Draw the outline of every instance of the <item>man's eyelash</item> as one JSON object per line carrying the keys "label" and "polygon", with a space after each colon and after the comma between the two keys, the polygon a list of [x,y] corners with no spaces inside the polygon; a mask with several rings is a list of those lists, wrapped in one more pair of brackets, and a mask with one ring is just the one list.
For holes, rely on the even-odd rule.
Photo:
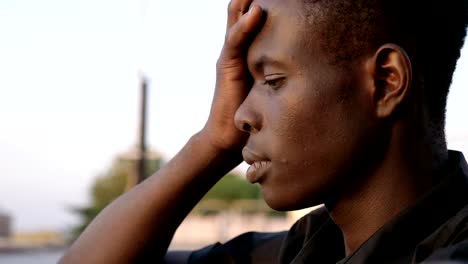
{"label": "man's eyelash", "polygon": [[264,85],[267,85],[274,89],[278,89],[281,86],[285,79],[285,77],[276,77],[278,78],[268,79],[264,81]]}

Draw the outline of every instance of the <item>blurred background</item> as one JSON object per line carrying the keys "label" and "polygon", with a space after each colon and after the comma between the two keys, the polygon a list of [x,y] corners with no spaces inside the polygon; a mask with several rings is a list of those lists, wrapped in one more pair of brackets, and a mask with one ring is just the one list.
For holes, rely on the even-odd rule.
{"label": "blurred background", "polygon": [[[223,42],[228,0],[171,1],[153,0],[2,0],[0,4],[0,249],[0,263],[52,263],[57,260],[67,242],[72,240],[103,207],[136,181],[136,166],[139,157],[141,124],[141,92],[143,84],[147,87],[145,176],[151,174],[173,156],[195,132],[202,128],[209,111],[215,80],[215,63]],[[257,187],[249,184],[242,179],[246,166],[242,164],[211,191],[180,229],[174,240],[173,248],[197,248],[216,241],[222,241],[247,230],[286,230],[300,214],[286,214],[271,211],[262,201]],[[468,48],[464,48],[455,75],[449,98],[447,117],[447,135],[450,148],[468,152],[468,125],[466,121],[468,92]]]}

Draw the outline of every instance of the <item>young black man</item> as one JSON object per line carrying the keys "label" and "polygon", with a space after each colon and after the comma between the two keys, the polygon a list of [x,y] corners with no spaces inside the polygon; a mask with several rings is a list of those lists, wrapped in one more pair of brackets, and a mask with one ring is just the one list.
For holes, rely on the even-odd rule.
{"label": "young black man", "polygon": [[[468,1],[374,0],[232,0],[229,7],[226,41],[217,64],[217,81],[211,112],[207,123],[166,166],[143,183],[121,197],[104,210],[67,252],[61,263],[157,263],[161,261],[187,263],[415,263],[437,261],[468,262],[468,167],[461,153],[447,150],[444,131],[446,100],[453,73],[465,39],[468,16]],[[243,160],[252,165],[246,174],[249,181],[260,184],[264,198],[271,207],[278,210],[293,210],[324,203],[324,207],[302,218],[287,232],[270,234],[246,233],[224,244],[216,244],[194,252],[166,254],[171,238],[179,224],[204,194],[227,172]]]}

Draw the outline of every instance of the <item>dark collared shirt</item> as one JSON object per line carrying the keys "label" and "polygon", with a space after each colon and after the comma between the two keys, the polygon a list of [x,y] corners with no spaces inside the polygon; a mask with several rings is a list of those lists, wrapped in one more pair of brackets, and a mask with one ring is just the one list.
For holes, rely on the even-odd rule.
{"label": "dark collared shirt", "polygon": [[318,209],[299,220],[288,232],[270,233],[258,233],[252,232],[241,235],[224,244],[215,244],[192,253],[189,259],[189,263],[292,263],[337,263],[341,264],[372,263],[468,263],[468,166],[462,154],[458,152],[450,151],[449,156],[449,162],[441,174],[439,184],[430,192],[413,205],[403,211],[374,234],[353,253],[346,257],[343,238],[340,229],[334,224],[325,208]]}

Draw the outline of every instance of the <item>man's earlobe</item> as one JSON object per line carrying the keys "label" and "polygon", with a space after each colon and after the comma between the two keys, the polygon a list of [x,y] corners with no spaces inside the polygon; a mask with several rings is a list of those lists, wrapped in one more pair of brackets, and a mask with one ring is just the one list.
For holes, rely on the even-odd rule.
{"label": "man's earlobe", "polygon": [[406,99],[410,89],[412,80],[412,69],[411,62],[406,52],[400,47],[394,44],[385,44],[379,48],[375,55],[374,61],[375,65],[374,78],[375,91],[374,95],[375,109],[378,117],[387,117],[392,115],[396,110]]}

